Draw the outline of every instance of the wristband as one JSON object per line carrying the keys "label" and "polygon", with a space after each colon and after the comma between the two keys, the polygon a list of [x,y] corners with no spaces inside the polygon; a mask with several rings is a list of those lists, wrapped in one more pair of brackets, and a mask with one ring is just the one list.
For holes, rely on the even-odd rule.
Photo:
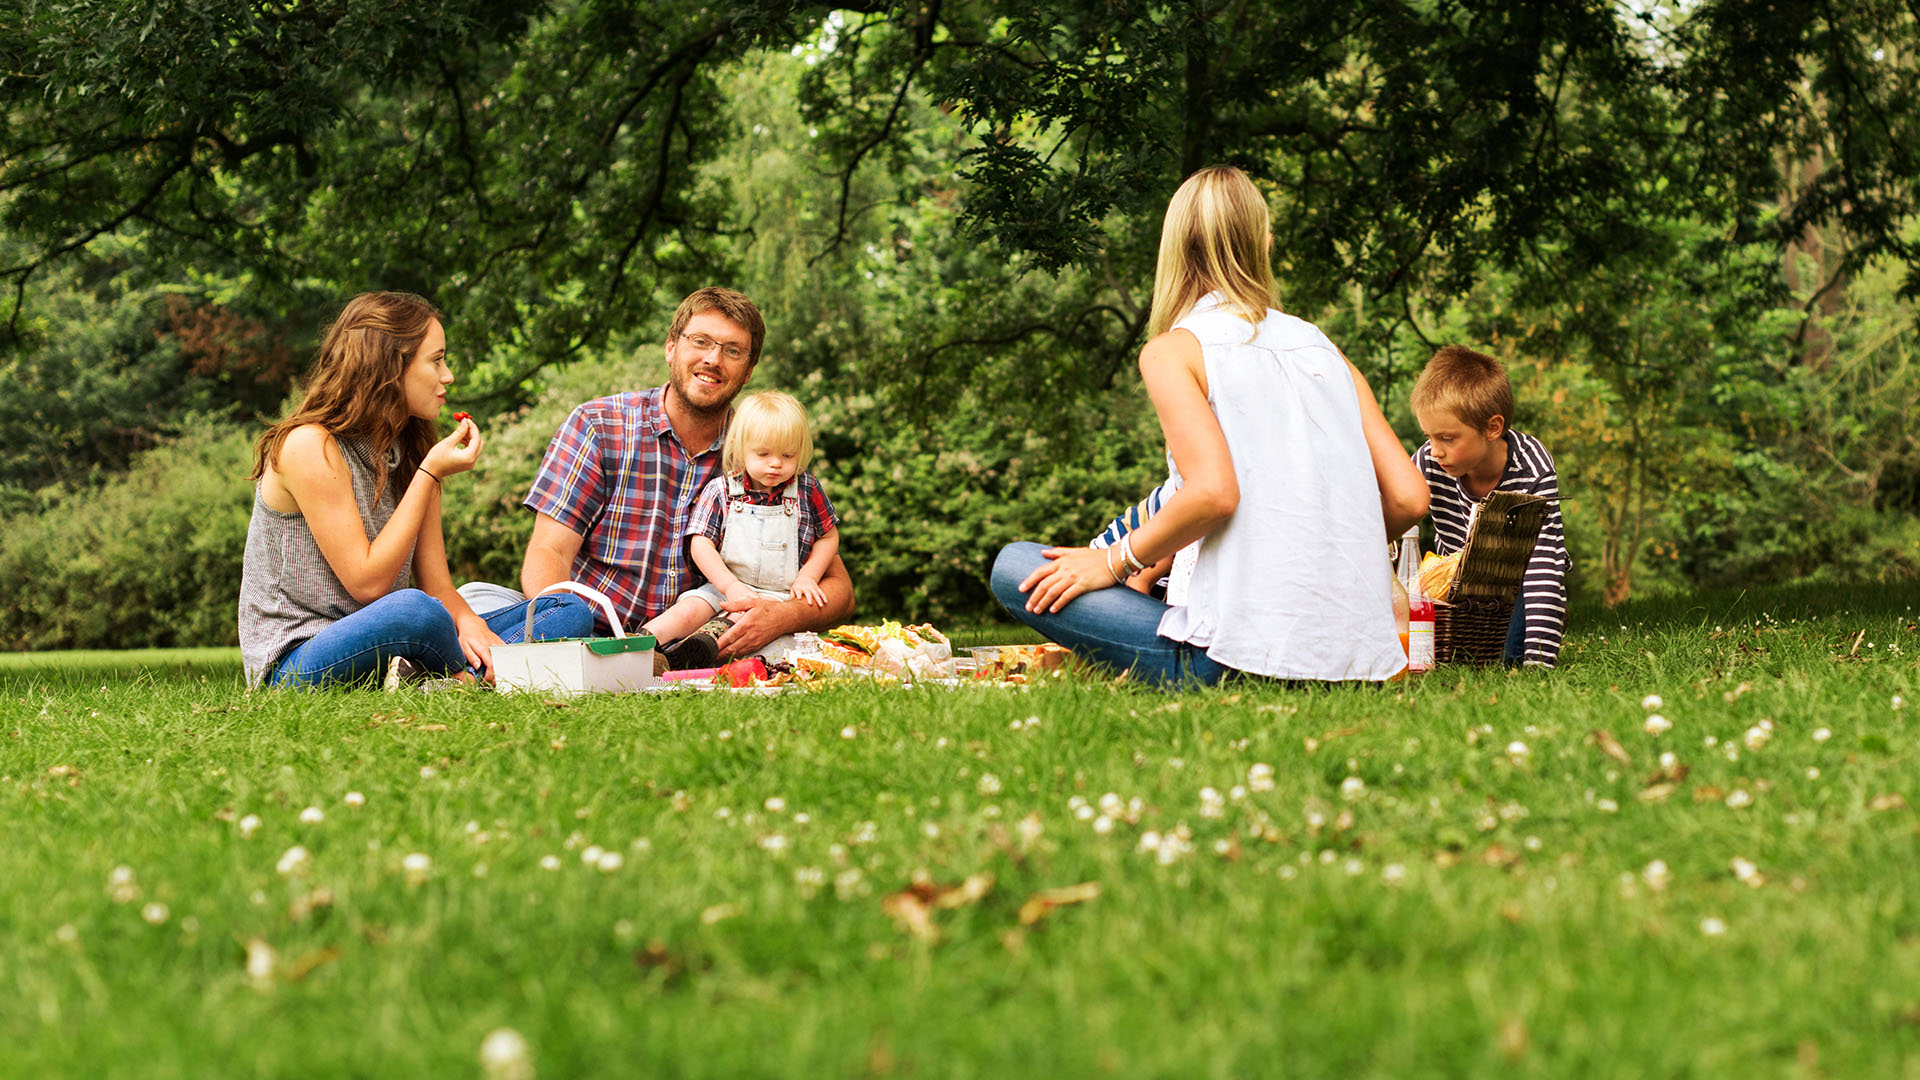
{"label": "wristband", "polygon": [[1121,554],[1124,561],[1131,571],[1136,574],[1145,570],[1146,566],[1134,556],[1131,545],[1131,534],[1122,537],[1121,546]]}
{"label": "wristband", "polygon": [[441,478],[436,475],[422,465],[417,467],[417,471],[422,472],[429,476],[437,485],[441,483]]}

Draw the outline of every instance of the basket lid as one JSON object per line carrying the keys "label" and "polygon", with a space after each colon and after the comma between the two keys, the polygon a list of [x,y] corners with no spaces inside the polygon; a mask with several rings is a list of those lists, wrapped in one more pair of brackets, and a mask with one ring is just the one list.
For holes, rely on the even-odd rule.
{"label": "basket lid", "polygon": [[654,636],[647,634],[637,634],[623,637],[579,639],[595,655],[616,655],[625,653],[646,651],[655,648],[656,642]]}

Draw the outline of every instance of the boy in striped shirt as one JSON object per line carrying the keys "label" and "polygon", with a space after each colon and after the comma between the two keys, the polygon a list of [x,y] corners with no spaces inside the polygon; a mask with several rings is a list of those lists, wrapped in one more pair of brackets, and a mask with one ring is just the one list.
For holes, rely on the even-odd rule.
{"label": "boy in striped shirt", "polygon": [[1463,548],[1473,508],[1496,489],[1536,495],[1556,500],[1543,524],[1517,598],[1504,655],[1505,663],[1554,666],[1565,633],[1567,558],[1556,471],[1552,457],[1536,438],[1507,427],[1513,412],[1513,394],[1504,368],[1492,357],[1451,344],[1433,354],[1410,393],[1413,412],[1427,440],[1412,457],[1429,484],[1436,550],[1444,556]]}

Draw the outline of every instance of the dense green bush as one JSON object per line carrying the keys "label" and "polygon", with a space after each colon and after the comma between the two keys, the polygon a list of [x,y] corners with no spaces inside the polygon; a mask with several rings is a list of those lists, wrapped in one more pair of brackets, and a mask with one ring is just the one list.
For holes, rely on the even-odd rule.
{"label": "dense green bush", "polygon": [[0,648],[35,649],[233,644],[237,639],[236,610],[251,491],[245,480],[252,440],[250,433],[210,429],[138,456],[131,470],[91,490],[50,497],[44,513],[11,515],[0,526]]}

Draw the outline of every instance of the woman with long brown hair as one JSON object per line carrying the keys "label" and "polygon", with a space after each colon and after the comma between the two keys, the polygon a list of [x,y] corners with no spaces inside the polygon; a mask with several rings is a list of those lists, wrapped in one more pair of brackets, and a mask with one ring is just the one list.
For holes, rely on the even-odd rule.
{"label": "woman with long brown hair", "polygon": [[[522,638],[526,603],[478,616],[455,590],[448,567],[441,521],[442,487],[450,478],[475,466],[485,441],[470,417],[441,438],[436,425],[454,376],[447,364],[441,313],[425,299],[408,293],[373,292],[353,297],[326,331],[299,407],[260,437],[255,454],[256,499],[249,528],[239,605],[239,629],[245,670],[251,686],[309,686],[366,681],[383,673],[492,678],[491,645]],[[534,637],[584,636],[592,630],[592,610],[577,596],[551,596],[536,602]]]}
{"label": "woman with long brown hair", "polygon": [[[1158,683],[1213,683],[1236,673],[1305,680],[1385,681],[1407,666],[1394,623],[1385,543],[1427,513],[1428,491],[1357,368],[1313,324],[1275,309],[1268,210],[1254,183],[1239,169],[1216,167],[1197,171],[1173,194],[1163,223],[1147,341],[1138,364],[1167,443],[1172,494],[1152,517],[1108,549],[1012,544],[1001,550],[992,571],[991,589],[1012,615],[1076,652]],[[1165,603],[1117,585],[1177,552],[1173,587]]]}

